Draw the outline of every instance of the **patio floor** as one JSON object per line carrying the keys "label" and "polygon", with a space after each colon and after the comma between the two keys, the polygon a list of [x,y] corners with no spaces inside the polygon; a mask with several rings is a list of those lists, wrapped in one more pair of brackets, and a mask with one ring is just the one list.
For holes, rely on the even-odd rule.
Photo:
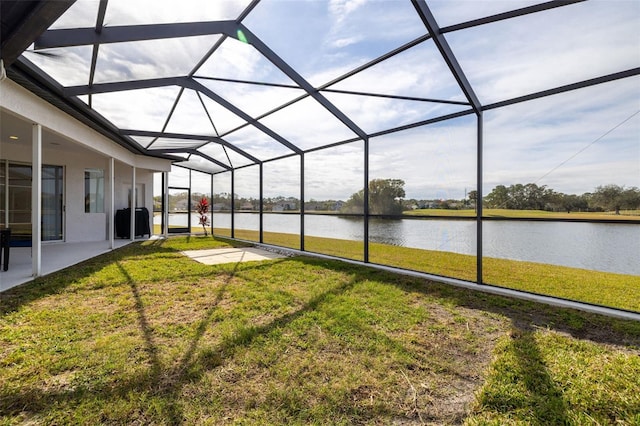
{"label": "patio floor", "polygon": [[183,254],[201,263],[209,265],[228,263],[232,263],[254,261],[260,261],[270,259],[284,258],[288,256],[275,253],[262,249],[250,247],[241,247],[237,248],[222,248],[216,249],[194,250],[182,251]]}
{"label": "patio floor", "polygon": [[[110,251],[108,239],[103,241],[87,242],[77,242],[71,243],[65,242],[47,243],[42,245],[42,258],[41,265],[42,275],[46,275],[76,264],[96,256]],[[32,266],[31,247],[12,247],[10,252],[9,271],[0,271],[0,292],[30,281],[33,279],[32,272]],[[130,243],[130,240],[117,240],[114,241],[115,248],[120,248]]]}

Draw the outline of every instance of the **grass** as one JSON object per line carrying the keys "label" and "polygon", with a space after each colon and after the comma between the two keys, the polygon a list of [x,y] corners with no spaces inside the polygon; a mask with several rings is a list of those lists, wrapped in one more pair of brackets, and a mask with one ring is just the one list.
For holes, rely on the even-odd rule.
{"label": "grass", "polygon": [[[640,276],[610,273],[539,263],[485,257],[483,261],[483,278],[485,283],[530,292],[601,305],[640,312]],[[476,257],[452,252],[427,250],[370,243],[369,248],[369,262],[470,281],[476,281]],[[305,236],[305,250],[355,260],[363,260],[364,247],[363,242],[328,238]],[[264,243],[299,249],[300,242],[299,235],[264,232]],[[235,234],[236,238],[257,242],[259,237],[258,231],[236,230]],[[226,230],[215,229],[216,233]]]}
{"label": "grass", "polygon": [[181,237],[157,242],[137,243],[5,292],[0,302],[0,424],[431,424],[639,424],[640,406],[640,324],[472,292],[337,261],[300,257],[261,262],[206,266],[182,256],[178,250],[228,246],[230,242],[209,237]]}

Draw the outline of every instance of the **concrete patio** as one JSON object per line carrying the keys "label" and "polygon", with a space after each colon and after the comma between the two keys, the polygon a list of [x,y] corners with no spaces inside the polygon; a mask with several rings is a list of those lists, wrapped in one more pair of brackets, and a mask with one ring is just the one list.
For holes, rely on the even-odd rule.
{"label": "concrete patio", "polygon": [[[42,275],[46,275],[74,265],[91,258],[110,251],[108,240],[103,241],[66,243],[66,242],[47,243],[42,245],[42,261],[41,265]],[[32,266],[31,247],[11,247],[9,266],[8,271],[0,271],[0,292],[33,280],[32,271]],[[129,244],[131,240],[117,240],[114,241],[115,248],[119,248]]]}

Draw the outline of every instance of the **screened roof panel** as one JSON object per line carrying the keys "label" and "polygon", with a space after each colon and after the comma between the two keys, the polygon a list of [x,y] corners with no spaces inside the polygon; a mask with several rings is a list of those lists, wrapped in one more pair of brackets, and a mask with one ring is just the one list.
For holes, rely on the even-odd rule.
{"label": "screened roof panel", "polygon": [[195,148],[207,143],[207,140],[193,140],[189,139],[169,138],[157,138],[146,148],[154,150],[167,149],[192,148]]}
{"label": "screened roof panel", "polygon": [[224,168],[201,157],[193,155],[188,157],[190,158],[174,163],[182,167],[183,167],[200,171],[206,173],[216,173],[221,172],[226,170]]}
{"label": "screened roof panel", "polygon": [[146,148],[147,147],[154,141],[155,137],[143,136],[130,136],[130,138],[137,142],[139,145]]}
{"label": "screened roof panel", "polygon": [[369,96],[356,95],[337,93],[325,93],[326,97],[336,106],[350,117],[369,134],[410,124],[470,109],[470,106],[446,104]]}
{"label": "screened roof panel", "polygon": [[148,24],[182,22],[193,22],[227,20],[235,20],[251,1],[247,0],[208,1],[200,2],[189,0],[178,2],[159,2],[155,0],[118,0],[109,0],[104,22],[110,26],[121,25]]}
{"label": "screened roof panel", "polygon": [[219,35],[191,37],[107,44],[100,46],[96,67],[95,83],[149,79],[165,77],[180,76],[188,74],[201,58],[220,37]]}
{"label": "screened roof panel", "polygon": [[88,84],[91,59],[93,50],[91,46],[80,46],[76,47],[56,48],[36,51],[28,49],[25,53],[25,57],[47,73],[59,83],[64,86],[68,86]]}
{"label": "screened roof panel", "polygon": [[209,156],[214,158],[218,161],[230,167],[233,164],[229,161],[230,157],[227,153],[229,151],[228,149],[226,153],[222,145],[218,143],[210,143],[206,145],[201,147],[199,151]]}
{"label": "screened roof panel", "polygon": [[305,94],[304,90],[285,87],[253,85],[244,83],[235,83],[223,81],[201,79],[197,80],[219,95],[239,108],[250,116],[255,118],[276,108]]}
{"label": "screened roof panel", "polygon": [[223,134],[231,130],[246,124],[246,121],[208,97],[201,95],[203,101],[207,112],[213,123],[218,134]]}
{"label": "screened roof panel", "polygon": [[207,113],[208,112],[203,105],[204,98],[202,102],[194,90],[184,90],[179,98],[178,102],[167,124],[165,131],[171,133],[184,133],[200,135],[217,135]]}
{"label": "screened roof panel", "polygon": [[464,95],[455,79],[451,74],[442,56],[431,40],[427,40],[384,61],[328,87],[334,89],[393,95],[441,99],[445,100],[466,101]]}
{"label": "screened roof panel", "polygon": [[76,97],[83,102],[88,105],[89,103],[89,96],[87,95],[81,95]]}
{"label": "screened roof panel", "polygon": [[[532,99],[558,92],[562,85],[588,86],[595,77],[597,82],[624,79],[640,74],[640,54],[637,24],[640,20],[640,5],[637,1],[565,2],[439,0],[409,1],[322,0],[313,2],[256,0],[224,1],[189,0],[175,4],[147,0],[111,0],[106,2],[78,1],[42,35],[37,28],[29,38],[40,51],[26,51],[16,67],[9,66],[31,90],[48,92],[40,95],[85,118],[93,116],[78,99],[110,121],[124,135],[141,135],[118,141],[137,153],[158,136],[149,153],[162,149],[184,149],[186,158],[197,147],[207,157],[187,162],[200,167],[200,162],[221,163],[234,167],[294,154],[376,134],[394,134],[401,127],[460,112],[494,111],[527,96]],[[111,126],[94,117],[104,134],[114,138]],[[93,47],[98,53],[95,74],[91,79]],[[217,134],[226,149],[216,142],[198,145]],[[98,5],[107,6],[102,29]],[[255,158],[248,158],[230,149],[231,144]],[[483,22],[443,28],[481,18]]]}
{"label": "screened roof panel", "polygon": [[98,13],[99,1],[76,1],[50,28],[53,29],[76,28],[83,27],[93,27],[95,26]]}
{"label": "screened roof panel", "polygon": [[257,158],[261,160],[264,160],[290,154],[293,151],[280,142],[253,126],[250,125],[224,136],[224,139]]}
{"label": "screened roof panel", "polygon": [[275,66],[252,46],[232,38],[227,38],[195,73],[195,77],[209,77],[283,84],[293,84],[293,81],[282,71]]}
{"label": "screened roof panel", "polygon": [[481,101],[485,104],[512,98],[640,66],[640,51],[638,47],[638,26],[640,14],[640,2],[620,1],[613,8],[606,2],[585,2],[446,34],[451,47]]}
{"label": "screened roof panel", "polygon": [[442,0],[440,1],[432,1],[428,3],[431,10],[439,24],[442,27],[469,21],[534,5],[544,3],[544,1],[538,0],[500,0],[482,1],[472,0],[452,1]]}
{"label": "screened roof panel", "polygon": [[98,94],[92,96],[92,102],[93,108],[121,129],[132,129],[150,131],[161,131],[164,123],[169,114],[179,90],[177,87],[159,87],[161,88],[144,89]]}
{"label": "screened roof panel", "polygon": [[218,143],[212,142],[198,150],[229,166],[236,167],[254,163],[253,161],[230,148],[225,147]]}
{"label": "screened roof panel", "polygon": [[311,97],[308,97],[260,120],[265,125],[280,134],[300,148],[309,149],[357,137],[358,136]]}
{"label": "screened roof panel", "polygon": [[278,1],[265,1],[259,3],[249,16],[244,20],[245,25],[264,41],[276,53],[312,84],[317,86],[328,82],[342,74],[412,40],[425,34],[426,30],[410,2],[388,2],[384,1],[362,2],[314,1],[310,2]]}

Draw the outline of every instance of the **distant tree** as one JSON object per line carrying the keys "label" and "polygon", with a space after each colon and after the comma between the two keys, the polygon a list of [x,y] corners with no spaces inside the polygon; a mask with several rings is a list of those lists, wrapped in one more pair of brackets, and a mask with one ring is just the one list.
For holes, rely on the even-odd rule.
{"label": "distant tree", "polygon": [[[405,182],[400,179],[374,179],[369,182],[369,214],[393,215],[401,214],[403,210],[402,200],[405,196],[404,186]],[[352,195],[342,208],[340,212],[362,214],[364,211],[364,190],[360,190]]]}
{"label": "distant tree", "polygon": [[474,208],[477,212],[477,200],[478,202],[477,192],[476,190],[472,190],[467,194],[468,198],[470,204],[474,206]]}
{"label": "distant tree", "polygon": [[613,184],[608,184],[610,185],[598,186],[592,196],[592,200],[594,204],[608,211],[614,210],[616,215],[620,214],[620,210],[624,201],[623,193],[625,192],[623,187]]}
{"label": "distant tree", "polygon": [[625,190],[622,194],[622,203],[623,208],[630,209],[640,209],[640,189],[636,187],[632,187]]}
{"label": "distant tree", "polygon": [[588,210],[588,205],[586,199],[582,196],[577,195],[573,194],[568,195],[566,194],[560,194],[560,200],[563,210],[565,210],[569,213],[575,210]]}
{"label": "distant tree", "polygon": [[503,185],[498,185],[484,198],[485,206],[489,208],[508,208],[509,200],[509,192],[507,188]]}
{"label": "distant tree", "polygon": [[360,190],[352,195],[345,203],[339,211],[343,213],[354,214],[364,214],[364,190]]}

